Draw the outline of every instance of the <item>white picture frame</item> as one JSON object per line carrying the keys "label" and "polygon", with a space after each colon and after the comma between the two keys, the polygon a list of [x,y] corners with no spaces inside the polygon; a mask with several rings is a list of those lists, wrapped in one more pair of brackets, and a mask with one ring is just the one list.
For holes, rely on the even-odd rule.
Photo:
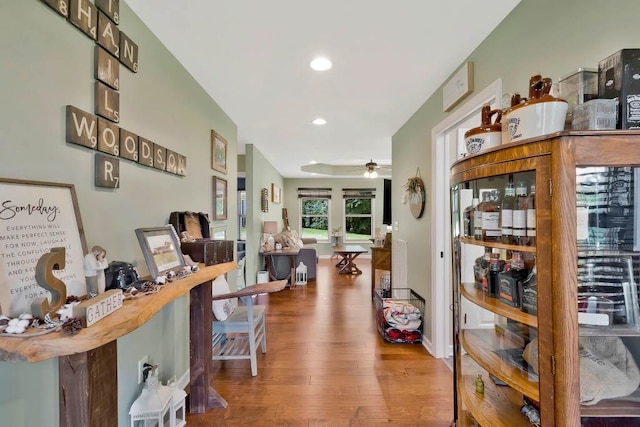
{"label": "white picture frame", "polygon": [[450,112],[460,101],[473,91],[473,62],[467,62],[459,69],[443,87],[443,112]]}

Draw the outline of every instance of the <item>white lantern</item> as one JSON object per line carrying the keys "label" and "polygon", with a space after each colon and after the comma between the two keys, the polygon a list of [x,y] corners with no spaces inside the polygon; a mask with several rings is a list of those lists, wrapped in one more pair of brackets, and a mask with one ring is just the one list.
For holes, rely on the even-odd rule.
{"label": "white lantern", "polygon": [[185,401],[187,394],[185,391],[178,387],[175,378],[167,384],[171,388],[172,392],[171,427],[181,427],[186,425],[186,416]]}
{"label": "white lantern", "polygon": [[129,412],[131,419],[131,427],[162,426],[171,426],[172,416],[171,412],[172,406],[172,396],[173,392],[171,388],[160,384],[156,373],[152,373],[147,380],[141,394],[132,405]]}
{"label": "white lantern", "polygon": [[307,283],[307,267],[304,263],[300,262],[298,267],[296,268],[295,273],[295,284],[298,285],[306,285]]}

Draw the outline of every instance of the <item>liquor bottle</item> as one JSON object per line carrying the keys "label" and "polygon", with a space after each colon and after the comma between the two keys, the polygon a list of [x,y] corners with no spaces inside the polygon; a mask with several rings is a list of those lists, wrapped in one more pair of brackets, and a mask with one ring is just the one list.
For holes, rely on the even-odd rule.
{"label": "liquor bottle", "polygon": [[475,281],[474,286],[477,289],[483,290],[488,289],[488,269],[490,261],[491,253],[491,248],[485,247],[485,252],[483,256],[476,259],[474,267],[474,277]]}
{"label": "liquor bottle", "polygon": [[515,189],[513,183],[509,182],[505,189],[505,194],[501,206],[501,243],[511,244],[513,240],[513,212],[515,201]]}
{"label": "liquor bottle", "polygon": [[520,299],[521,303],[521,311],[531,314],[537,314],[537,292],[536,271],[536,267],[534,266],[526,277],[522,282]]}
{"label": "liquor bottle", "polygon": [[482,241],[500,241],[501,237],[500,218],[500,209],[499,190],[492,190],[490,194],[488,202],[484,206],[482,210]]}
{"label": "liquor bottle", "polygon": [[480,394],[484,394],[484,383],[481,374],[478,374],[476,379],[475,382],[475,389],[476,393]]}
{"label": "liquor bottle", "polygon": [[524,259],[521,252],[513,252],[509,269],[498,274],[499,284],[499,300],[507,304],[516,307],[520,307],[520,298],[522,282],[525,277],[525,268]]}
{"label": "liquor bottle", "polygon": [[492,297],[497,297],[499,293],[499,280],[498,276],[500,272],[504,269],[505,262],[499,259],[499,252],[492,252],[490,261],[488,277],[488,285],[487,294]]}
{"label": "liquor bottle", "polygon": [[536,242],[536,219],[535,196],[535,183],[530,186],[530,193],[527,200],[526,226],[527,230],[527,244],[531,246],[535,246]]}
{"label": "liquor bottle", "polygon": [[464,209],[464,228],[463,232],[465,237],[474,237],[475,233],[474,226],[474,215],[479,202],[478,198],[474,197],[471,205]]}
{"label": "liquor bottle", "polygon": [[516,198],[513,213],[513,243],[519,245],[526,245],[526,224],[527,202],[527,188],[525,182],[519,182],[516,188]]}
{"label": "liquor bottle", "polygon": [[483,207],[487,204],[488,200],[489,193],[483,193],[482,201],[477,205],[473,215],[474,237],[477,240],[482,240],[483,236],[482,235],[482,225]]}

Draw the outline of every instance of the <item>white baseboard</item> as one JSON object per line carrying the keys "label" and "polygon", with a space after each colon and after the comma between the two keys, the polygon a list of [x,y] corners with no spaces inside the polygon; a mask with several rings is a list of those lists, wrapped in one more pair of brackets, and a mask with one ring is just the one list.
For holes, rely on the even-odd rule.
{"label": "white baseboard", "polygon": [[422,344],[425,348],[432,356],[437,358],[434,353],[432,344],[423,334]]}
{"label": "white baseboard", "polygon": [[179,388],[183,390],[189,385],[190,381],[190,369],[187,369],[185,373],[178,379],[177,384]]}

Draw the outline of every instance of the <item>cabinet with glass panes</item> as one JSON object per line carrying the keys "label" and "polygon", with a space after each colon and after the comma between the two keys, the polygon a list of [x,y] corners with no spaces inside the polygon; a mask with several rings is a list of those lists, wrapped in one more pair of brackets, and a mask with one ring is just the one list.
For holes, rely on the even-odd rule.
{"label": "cabinet with glass panes", "polygon": [[638,283],[640,279],[640,131],[576,131],[559,133],[508,144],[460,160],[451,167],[451,228],[453,253],[455,418],[457,426],[611,426],[640,426],[640,312]]}

